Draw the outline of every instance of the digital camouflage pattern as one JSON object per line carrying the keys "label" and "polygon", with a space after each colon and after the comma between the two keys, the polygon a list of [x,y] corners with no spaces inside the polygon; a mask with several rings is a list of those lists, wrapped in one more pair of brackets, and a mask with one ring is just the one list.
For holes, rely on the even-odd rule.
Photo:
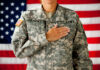
{"label": "digital camouflage pattern", "polygon": [[[70,9],[66,8],[63,7],[58,4],[56,10],[52,16],[50,17],[52,18],[47,18],[45,13],[42,7],[32,10],[30,10],[23,12],[20,19],[24,20],[20,26],[16,26],[14,33],[12,37],[12,45],[15,56],[19,58],[25,58],[25,56],[28,60],[27,66],[27,70],[92,70],[92,62],[90,58],[89,57],[88,49],[88,45],[85,32],[83,28],[82,24],[79,18],[79,17],[76,12]],[[63,26],[69,27],[70,29],[70,30],[69,34],[64,37],[60,38],[60,39],[53,42],[48,42],[48,39],[47,41],[45,33],[55,25],[56,24],[58,24],[58,27]]]}

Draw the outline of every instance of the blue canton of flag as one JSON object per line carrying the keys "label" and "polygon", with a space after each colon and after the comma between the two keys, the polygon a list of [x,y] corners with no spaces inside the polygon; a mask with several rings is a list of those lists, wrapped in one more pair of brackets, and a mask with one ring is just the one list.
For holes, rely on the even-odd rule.
{"label": "blue canton of flag", "polygon": [[26,0],[0,0],[0,43],[11,43],[11,38],[15,27],[15,23],[16,23],[21,14],[21,12],[26,10]]}

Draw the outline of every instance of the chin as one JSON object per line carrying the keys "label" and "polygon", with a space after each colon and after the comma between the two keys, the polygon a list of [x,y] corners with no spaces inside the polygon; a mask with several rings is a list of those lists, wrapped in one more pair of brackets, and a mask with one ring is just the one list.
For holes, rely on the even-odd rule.
{"label": "chin", "polygon": [[44,3],[47,4],[51,4],[56,3],[56,0],[40,0]]}
{"label": "chin", "polygon": [[47,4],[52,4],[54,2],[48,1]]}
{"label": "chin", "polygon": [[49,4],[51,4],[55,2],[54,0],[46,0],[45,2]]}

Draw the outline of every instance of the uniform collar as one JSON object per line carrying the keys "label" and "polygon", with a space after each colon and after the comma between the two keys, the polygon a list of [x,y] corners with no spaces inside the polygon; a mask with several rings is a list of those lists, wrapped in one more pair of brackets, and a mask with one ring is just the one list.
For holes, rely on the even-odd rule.
{"label": "uniform collar", "polygon": [[48,19],[45,13],[45,12],[42,7],[43,7],[42,4],[38,10],[37,8],[37,15],[38,15],[37,19],[39,20],[43,20],[48,21],[48,20],[52,22],[59,21],[65,21],[64,15],[64,11],[62,7],[57,3],[57,6],[55,11],[50,19]]}

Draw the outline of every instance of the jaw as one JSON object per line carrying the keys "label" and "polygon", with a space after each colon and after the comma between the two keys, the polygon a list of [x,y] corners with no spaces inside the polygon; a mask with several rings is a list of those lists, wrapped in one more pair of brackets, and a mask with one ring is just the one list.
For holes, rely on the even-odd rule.
{"label": "jaw", "polygon": [[55,4],[58,3],[54,0],[41,0],[42,4],[47,4],[52,5],[50,4]]}

